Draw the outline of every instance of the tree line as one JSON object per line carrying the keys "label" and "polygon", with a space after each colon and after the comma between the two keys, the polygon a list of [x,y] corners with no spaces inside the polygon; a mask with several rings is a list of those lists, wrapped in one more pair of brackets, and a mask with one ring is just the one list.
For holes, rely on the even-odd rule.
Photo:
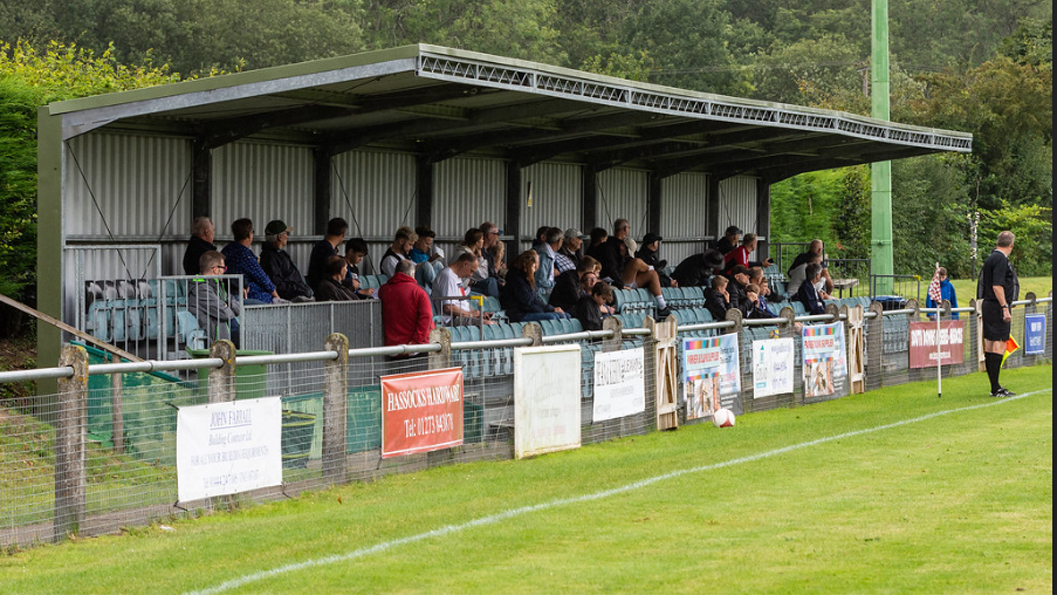
{"label": "tree line", "polygon": [[[0,268],[11,273],[0,280],[0,291],[32,300],[35,247],[35,107],[50,101],[414,43],[433,43],[701,91],[869,114],[870,0],[280,0],[6,0],[0,7],[0,180]],[[1052,267],[1052,6],[1041,0],[890,0],[892,120],[974,133],[973,155],[939,155],[896,161],[892,167],[896,271],[925,274],[938,259],[957,277],[969,275],[969,214],[981,213],[980,243],[984,250],[999,229],[1012,228],[1021,238],[1016,257],[1021,274],[1049,274]],[[773,186],[772,238],[789,242],[822,236],[833,248],[830,256],[869,256],[869,168],[860,167],[805,174]]]}

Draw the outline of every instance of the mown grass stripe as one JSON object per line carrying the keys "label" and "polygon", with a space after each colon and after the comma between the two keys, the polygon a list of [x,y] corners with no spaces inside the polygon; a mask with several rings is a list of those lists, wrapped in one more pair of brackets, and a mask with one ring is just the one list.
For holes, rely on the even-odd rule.
{"label": "mown grass stripe", "polygon": [[580,496],[553,500],[535,505],[522,507],[475,519],[456,525],[447,525],[430,531],[388,541],[342,554],[313,559],[248,574],[212,587],[186,593],[185,595],[210,595],[227,591],[255,582],[301,570],[357,559],[404,545],[435,537],[440,537],[474,528],[493,524],[522,515],[567,505],[593,501],[632,491],[684,475],[709,471],[751,462],[842,439],[855,437],[924,421],[943,416],[995,406],[1040,394],[1052,392],[1052,387],[990,402],[936,412],[883,425],[848,432],[791,445],[721,462],[673,471],[614,488]]}

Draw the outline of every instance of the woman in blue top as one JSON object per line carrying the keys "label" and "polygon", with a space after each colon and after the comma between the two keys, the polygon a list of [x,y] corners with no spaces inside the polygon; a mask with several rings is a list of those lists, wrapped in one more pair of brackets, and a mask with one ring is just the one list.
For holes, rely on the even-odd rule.
{"label": "woman in blue top", "polygon": [[500,291],[499,300],[511,322],[527,322],[568,318],[568,314],[564,313],[562,309],[553,307],[545,303],[536,292],[535,285],[535,273],[539,265],[538,253],[533,250],[528,250],[519,255],[512,264],[507,276],[507,281]]}

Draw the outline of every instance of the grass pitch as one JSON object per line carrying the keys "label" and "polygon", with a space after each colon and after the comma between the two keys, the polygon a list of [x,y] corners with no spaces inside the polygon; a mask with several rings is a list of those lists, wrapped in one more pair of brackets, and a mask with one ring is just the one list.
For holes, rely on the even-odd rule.
{"label": "grass pitch", "polygon": [[1052,589],[1052,366],[1004,371],[1003,384],[1027,397],[1004,401],[990,399],[983,374],[944,380],[943,399],[936,398],[935,383],[910,384],[807,407],[741,416],[732,430],[700,425],[601,444],[524,461],[459,465],[324,491],[287,501],[105,537],[18,552],[0,559],[0,584],[4,593],[333,593],[1050,593]]}

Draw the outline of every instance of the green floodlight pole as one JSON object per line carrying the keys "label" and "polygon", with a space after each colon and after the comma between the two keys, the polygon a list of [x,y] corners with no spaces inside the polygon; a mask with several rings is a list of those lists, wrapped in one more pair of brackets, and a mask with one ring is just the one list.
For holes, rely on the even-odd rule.
{"label": "green floodlight pole", "polygon": [[[872,219],[871,260],[872,275],[894,275],[894,270],[891,193],[891,161],[871,163]],[[888,36],[888,0],[872,0],[871,116],[883,120],[890,120],[889,59]],[[877,292],[883,294],[891,293],[893,285],[891,277],[880,277],[877,284]]]}

